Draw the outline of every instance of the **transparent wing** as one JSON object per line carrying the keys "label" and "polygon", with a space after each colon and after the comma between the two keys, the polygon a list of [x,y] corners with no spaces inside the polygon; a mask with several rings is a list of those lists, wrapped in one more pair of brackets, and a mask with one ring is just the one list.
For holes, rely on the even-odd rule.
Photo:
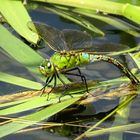
{"label": "transparent wing", "polygon": [[[112,52],[124,50],[129,48],[128,47],[124,45],[111,43],[106,43],[101,41],[95,42],[94,41],[91,36],[88,33],[77,30],[67,29],[65,29],[61,31],[55,28],[45,24],[37,22],[29,22],[27,26],[35,32],[39,32],[38,33],[41,39],[43,39],[49,47],[55,51],[60,51],[67,50],[65,51],[75,50],[75,52],[79,52],[80,51],[99,54],[104,54]],[[34,27],[35,25],[35,29]]]}
{"label": "transparent wing", "polygon": [[55,28],[45,24],[37,22],[29,22],[28,25],[29,29],[30,28],[33,26],[35,26],[36,29],[38,34],[39,34],[40,38],[44,40],[49,47],[55,51],[59,51],[66,50],[67,48],[64,38],[63,33],[59,30]]}
{"label": "transparent wing", "polygon": [[93,40],[92,36],[85,32],[79,31],[78,30],[64,29],[62,32],[67,46],[68,50],[75,50],[77,52],[81,51],[86,52],[98,54],[105,54],[113,52],[120,51],[128,49],[128,46],[120,44],[110,43],[102,41],[98,41],[98,42]]}
{"label": "transparent wing", "polygon": [[62,32],[66,43],[67,45],[68,50],[82,50],[86,48],[87,46],[91,46],[92,42],[92,38],[88,33],[77,30],[68,29],[64,29]]}
{"label": "transparent wing", "polygon": [[111,43],[99,42],[92,42],[91,45],[88,46],[82,51],[90,53],[93,54],[91,53],[96,54],[107,54],[113,52],[119,52],[130,49],[127,45],[119,44],[115,43]]}

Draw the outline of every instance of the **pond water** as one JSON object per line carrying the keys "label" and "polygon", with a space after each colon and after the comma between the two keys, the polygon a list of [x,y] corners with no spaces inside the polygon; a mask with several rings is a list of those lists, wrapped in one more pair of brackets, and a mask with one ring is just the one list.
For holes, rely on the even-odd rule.
{"label": "pond water", "polygon": [[[114,108],[118,105],[119,99],[111,100],[107,100],[103,99],[86,106],[74,106],[76,111],[72,112],[62,112],[49,119],[50,122],[69,122],[74,121],[81,120],[83,124],[87,125],[94,124],[110,112]],[[39,130],[26,132],[8,136],[2,139],[5,140],[13,140],[17,139],[24,140],[45,140],[43,139],[51,140],[55,140],[53,139],[60,140],[58,139],[64,140],[73,139],[81,133],[87,129],[76,127],[64,126],[62,127],[57,127],[49,129],[44,128]],[[37,10],[29,10],[29,13],[34,21],[42,22],[55,27],[61,30],[64,29],[72,29],[85,30],[78,25],[68,21],[52,13],[49,13],[45,11],[39,9]],[[127,34],[112,27],[106,24],[101,23],[98,27],[102,29],[106,32],[106,36],[104,37],[95,36],[95,42],[107,42],[121,43],[129,46],[130,47],[134,46],[138,43],[139,39]],[[121,76],[121,72],[115,67],[107,63],[99,62],[86,67],[89,71],[85,72],[87,75],[87,79],[103,80],[112,79]],[[31,74],[18,63],[11,58],[7,57],[5,53],[0,52],[0,66],[1,64],[0,70],[11,74],[16,75],[27,78],[32,80],[36,80]],[[133,101],[131,107],[128,123],[133,123],[140,122],[140,98],[138,95]],[[25,90],[25,88],[1,82],[0,85],[0,94],[2,95],[7,94],[11,94],[18,91]],[[123,139],[126,140],[132,140],[130,139],[136,140],[140,139],[140,130],[133,130],[127,132],[123,134]],[[124,56],[122,55],[116,57],[129,68],[136,66],[129,56]],[[43,51],[43,55],[47,57],[52,55],[53,51],[49,48],[45,48],[40,51]],[[102,127],[110,126],[113,122],[114,118],[112,117],[104,123]],[[99,139],[106,140],[110,137],[108,135],[98,136],[99,137],[90,138],[88,139],[93,139],[97,140]],[[95,20],[93,22],[96,26],[100,22]],[[86,69],[82,69],[83,74]]]}

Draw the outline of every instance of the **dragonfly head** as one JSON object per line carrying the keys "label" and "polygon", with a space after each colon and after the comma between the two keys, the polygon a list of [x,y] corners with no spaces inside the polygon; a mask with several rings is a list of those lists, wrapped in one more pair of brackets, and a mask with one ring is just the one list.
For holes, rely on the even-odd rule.
{"label": "dragonfly head", "polygon": [[39,67],[40,72],[45,76],[49,76],[53,74],[54,72],[54,65],[49,61],[51,60],[45,59],[41,64]]}

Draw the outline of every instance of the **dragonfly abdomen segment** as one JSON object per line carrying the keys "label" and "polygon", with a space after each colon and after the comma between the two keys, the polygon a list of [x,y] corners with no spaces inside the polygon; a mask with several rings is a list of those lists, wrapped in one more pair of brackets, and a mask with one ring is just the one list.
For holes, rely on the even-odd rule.
{"label": "dragonfly abdomen segment", "polygon": [[127,69],[129,68],[127,68],[117,60],[111,57],[104,55],[90,55],[90,62],[105,61],[109,63],[111,63],[117,67],[130,79],[133,84],[140,84],[139,80],[132,74],[134,73],[132,73]]}

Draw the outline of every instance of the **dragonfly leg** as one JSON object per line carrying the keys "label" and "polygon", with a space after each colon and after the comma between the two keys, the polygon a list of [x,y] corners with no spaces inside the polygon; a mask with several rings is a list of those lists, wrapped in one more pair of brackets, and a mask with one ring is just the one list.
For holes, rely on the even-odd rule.
{"label": "dragonfly leg", "polygon": [[[61,96],[59,98],[59,102],[61,102],[61,98],[66,95],[63,94],[67,91],[68,85],[66,85],[66,84],[61,78],[57,72],[56,71],[56,75],[61,82],[64,86],[65,90],[63,91]],[[72,97],[72,98],[74,97],[70,94],[66,94]]]}
{"label": "dragonfly leg", "polygon": [[88,89],[88,87],[86,79],[84,75],[76,74],[65,72],[66,75],[71,75],[81,77],[82,83],[83,81],[86,87],[86,91],[89,92]]}
{"label": "dragonfly leg", "polygon": [[[64,72],[64,74],[77,76],[81,77],[82,83],[83,81],[86,87],[86,91],[89,92],[88,89],[87,81],[85,76],[83,75],[78,67],[74,67],[74,68],[69,69]],[[74,71],[72,70],[77,70],[79,74],[67,73],[72,71]]]}
{"label": "dragonfly leg", "polygon": [[41,88],[42,92],[40,96],[42,96],[45,90],[45,89],[53,79],[54,75],[50,76],[52,77],[47,77],[46,82],[46,83],[42,89]]}
{"label": "dragonfly leg", "polygon": [[52,77],[54,78],[54,84],[52,88],[48,93],[47,96],[48,94],[47,98],[47,102],[49,100],[49,96],[52,91],[56,86],[56,76],[55,73]]}
{"label": "dragonfly leg", "polygon": [[72,98],[74,97],[70,94],[65,94],[67,95],[64,94],[66,91],[67,90],[63,91],[60,97],[59,98],[59,102],[61,102],[61,98],[65,96],[68,95]]}
{"label": "dragonfly leg", "polygon": [[41,88],[42,93],[41,94],[40,96],[42,96],[43,92],[44,94],[45,89],[48,84],[48,82],[51,77],[47,77],[45,84],[43,87],[44,88]]}

